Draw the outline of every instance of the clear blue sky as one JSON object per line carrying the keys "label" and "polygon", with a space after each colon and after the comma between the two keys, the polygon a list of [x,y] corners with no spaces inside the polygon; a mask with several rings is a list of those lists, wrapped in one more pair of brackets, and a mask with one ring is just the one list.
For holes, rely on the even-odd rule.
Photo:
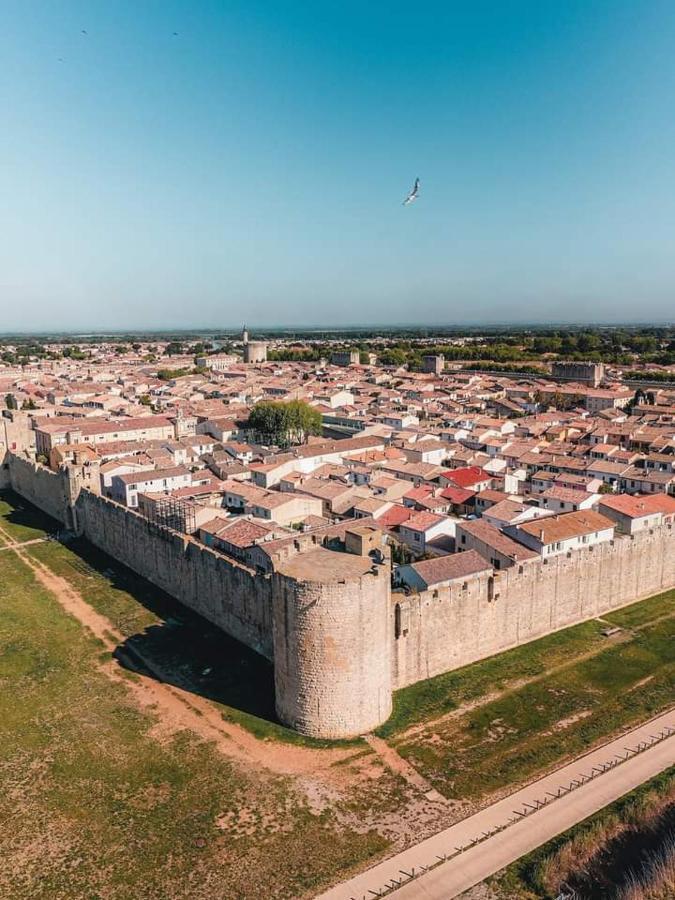
{"label": "clear blue sky", "polygon": [[[670,0],[504,0],[500,2],[254,2],[151,0],[3,0],[0,43],[0,330],[67,329],[262,325],[588,321],[659,321],[675,319],[675,3]],[[419,201],[406,209],[400,203],[418,174],[423,185]]]}

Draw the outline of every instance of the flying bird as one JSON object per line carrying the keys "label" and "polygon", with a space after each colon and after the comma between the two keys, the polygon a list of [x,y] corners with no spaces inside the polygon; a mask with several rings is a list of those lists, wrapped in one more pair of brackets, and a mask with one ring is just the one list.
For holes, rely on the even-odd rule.
{"label": "flying bird", "polygon": [[407,196],[403,202],[403,205],[409,205],[418,198],[419,193],[419,189],[420,183],[419,178],[416,178],[412,189]]}
{"label": "flying bird", "polygon": [[82,35],[86,35],[89,33],[84,29],[82,29],[81,32]]}

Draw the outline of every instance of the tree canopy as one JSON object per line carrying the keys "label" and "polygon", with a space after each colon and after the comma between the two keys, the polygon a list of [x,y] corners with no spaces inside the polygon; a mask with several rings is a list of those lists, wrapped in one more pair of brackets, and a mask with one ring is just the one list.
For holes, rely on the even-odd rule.
{"label": "tree canopy", "polygon": [[321,434],[322,420],[320,412],[304,401],[295,400],[287,402],[262,401],[252,409],[249,419],[249,428],[260,436],[265,442],[285,446],[307,442],[308,436]]}

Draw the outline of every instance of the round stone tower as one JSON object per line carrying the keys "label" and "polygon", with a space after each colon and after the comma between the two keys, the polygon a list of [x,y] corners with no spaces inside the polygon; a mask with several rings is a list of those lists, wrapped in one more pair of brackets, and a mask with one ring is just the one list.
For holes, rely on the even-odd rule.
{"label": "round stone tower", "polygon": [[266,362],[267,358],[267,343],[262,341],[248,341],[244,346],[244,363],[254,364]]}
{"label": "round stone tower", "polygon": [[368,732],[383,723],[390,716],[392,705],[389,565],[375,564],[369,557],[318,548],[298,555],[281,565],[273,577],[273,628],[276,704],[277,714],[283,722],[305,735],[331,739],[349,738]]}

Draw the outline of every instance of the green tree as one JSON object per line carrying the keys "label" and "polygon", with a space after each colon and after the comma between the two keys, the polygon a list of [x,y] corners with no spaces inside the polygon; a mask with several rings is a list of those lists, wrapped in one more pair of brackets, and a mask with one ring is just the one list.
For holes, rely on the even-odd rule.
{"label": "green tree", "polygon": [[317,435],[321,433],[322,423],[321,413],[303,401],[295,400],[287,402],[264,401],[256,404],[249,417],[249,428],[267,442],[285,446],[305,443],[310,435]]}
{"label": "green tree", "polygon": [[157,373],[157,378],[162,381],[170,381],[189,374],[187,369],[180,368],[176,369],[160,369]]}

